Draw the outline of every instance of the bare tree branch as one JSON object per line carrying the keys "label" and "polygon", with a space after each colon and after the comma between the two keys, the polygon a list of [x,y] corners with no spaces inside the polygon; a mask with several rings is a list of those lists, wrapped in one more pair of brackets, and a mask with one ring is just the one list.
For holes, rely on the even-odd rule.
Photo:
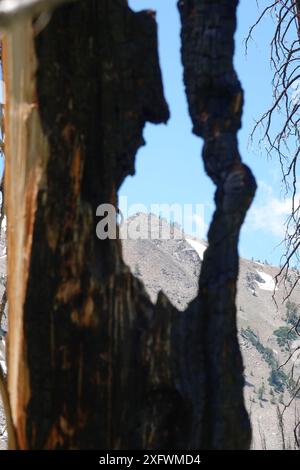
{"label": "bare tree branch", "polygon": [[[282,172],[282,180],[287,194],[291,195],[291,212],[286,221],[285,250],[282,259],[282,265],[280,271],[276,277],[276,285],[287,278],[291,266],[299,266],[300,262],[299,250],[300,244],[300,205],[299,192],[297,188],[297,179],[300,148],[300,36],[300,0],[278,0],[270,2],[270,5],[266,7],[250,30],[246,42],[247,46],[254,29],[263,19],[267,14],[271,14],[275,21],[275,29],[271,45],[271,53],[270,60],[274,71],[273,82],[273,103],[257,122],[251,136],[252,140],[259,126],[264,128],[260,141],[264,146],[268,154],[276,156],[279,160]],[[288,291],[284,301],[289,297],[299,282],[299,273],[295,281]]]}
{"label": "bare tree branch", "polygon": [[[275,28],[273,38],[271,42],[271,54],[270,59],[274,72],[272,84],[273,88],[273,103],[258,121],[255,126],[251,136],[252,140],[255,133],[259,127],[263,127],[262,137],[259,142],[265,146],[267,153],[279,159],[282,173],[282,181],[286,191],[286,195],[291,195],[291,212],[286,221],[286,232],[284,241],[285,247],[280,270],[275,279],[277,285],[283,281],[286,288],[286,293],[283,303],[287,300],[299,283],[300,277],[299,271],[300,259],[299,249],[300,245],[300,199],[297,178],[299,172],[298,168],[300,149],[300,0],[270,0],[268,5],[262,12],[250,30],[246,42],[246,51],[255,27],[270,13],[275,20]],[[284,447],[285,447],[282,415],[291,405],[300,392],[300,377],[294,382],[294,362],[291,369],[291,381],[293,385],[289,402],[284,407],[282,413],[277,408],[277,413]],[[279,368],[283,367],[293,358],[298,357],[300,347],[290,353],[288,358]],[[294,435],[296,445],[299,449],[299,430],[300,422],[295,424]],[[298,328],[300,323],[300,319],[292,329],[300,336]],[[294,266],[291,282],[287,282],[292,266]]]}
{"label": "bare tree branch", "polygon": [[7,388],[6,378],[1,363],[0,366],[0,392],[3,404],[6,419],[6,423],[8,436],[8,446],[9,450],[17,450],[17,442],[11,412],[9,397],[8,393]]}

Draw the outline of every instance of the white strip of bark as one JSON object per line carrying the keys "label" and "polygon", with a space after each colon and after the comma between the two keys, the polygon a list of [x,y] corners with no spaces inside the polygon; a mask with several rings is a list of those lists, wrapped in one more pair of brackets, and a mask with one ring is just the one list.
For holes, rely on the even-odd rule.
{"label": "white strip of bark", "polygon": [[0,0],[0,29],[9,29],[17,22],[21,19],[37,16],[42,13],[51,11],[63,4],[77,1],[79,0]]}

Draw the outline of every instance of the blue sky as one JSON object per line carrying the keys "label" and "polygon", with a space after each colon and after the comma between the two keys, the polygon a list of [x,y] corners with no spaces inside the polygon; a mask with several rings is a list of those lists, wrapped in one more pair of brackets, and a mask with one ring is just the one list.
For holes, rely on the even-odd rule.
{"label": "blue sky", "polygon": [[[208,226],[212,215],[214,187],[204,172],[201,157],[202,141],[191,133],[191,122],[188,113],[182,78],[182,68],[180,58],[180,25],[177,7],[177,0],[128,0],[133,10],[152,9],[156,11],[159,28],[159,52],[166,99],[170,105],[171,119],[167,125],[156,126],[147,124],[144,134],[146,145],[139,151],[136,161],[136,176],[127,178],[120,190],[119,196],[128,197],[128,204],[141,203],[149,208],[152,203],[204,204],[204,227]],[[272,90],[271,86],[272,72],[269,61],[270,43],[274,26],[273,20],[269,17],[255,31],[246,56],[244,40],[250,27],[256,20],[260,10],[267,4],[266,0],[261,0],[258,8],[256,0],[241,0],[238,15],[238,28],[236,36],[235,65],[245,92],[245,105],[242,129],[239,134],[240,151],[243,159],[252,169],[258,182],[258,190],[255,201],[244,225],[240,242],[240,254],[245,257],[263,260],[278,264],[284,248],[278,246],[284,234],[284,223],[290,207],[289,199],[285,200],[281,182],[281,173],[279,163],[276,158],[269,159],[263,147],[258,145],[258,138],[253,144],[249,143],[249,137],[255,121],[268,107],[272,101]]]}

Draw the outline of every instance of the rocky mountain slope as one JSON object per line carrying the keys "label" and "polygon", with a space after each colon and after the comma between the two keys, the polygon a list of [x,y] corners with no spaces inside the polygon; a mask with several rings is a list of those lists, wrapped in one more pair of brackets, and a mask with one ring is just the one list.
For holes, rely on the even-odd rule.
{"label": "rocky mountain slope", "polygon": [[[294,428],[298,418],[297,412],[300,408],[299,400],[295,399],[283,414],[284,444],[279,422],[284,406],[290,402],[294,392],[297,388],[297,381],[300,376],[300,363],[297,359],[297,353],[285,366],[281,367],[300,343],[295,331],[290,331],[298,318],[298,305],[300,305],[300,286],[294,290],[288,302],[283,303],[287,291],[293,284],[298,273],[292,270],[286,285],[280,284],[275,293],[276,304],[273,298],[275,286],[275,277],[280,268],[258,262],[241,259],[237,303],[239,337],[245,365],[245,400],[251,416],[253,432],[253,448],[281,449],[285,446],[294,449]],[[135,232],[140,232],[144,239],[123,239],[123,257],[134,274],[142,280],[152,300],[156,299],[158,293],[161,289],[179,310],[184,311],[188,304],[196,295],[201,263],[206,246],[206,242],[183,234],[177,226],[170,227],[167,222],[152,215],[138,214],[123,224],[122,231],[131,233],[127,228],[133,225]],[[155,238],[160,231],[166,234],[171,233],[173,239]],[[146,240],[145,233],[151,234]]]}

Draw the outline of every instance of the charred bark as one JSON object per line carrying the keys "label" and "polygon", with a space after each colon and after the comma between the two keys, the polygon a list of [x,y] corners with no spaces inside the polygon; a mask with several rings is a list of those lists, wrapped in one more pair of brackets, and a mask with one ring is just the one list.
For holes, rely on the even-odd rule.
{"label": "charred bark", "polygon": [[[242,360],[237,338],[236,321],[236,307],[235,303],[239,261],[238,254],[238,240],[241,227],[256,190],[255,180],[249,168],[243,164],[238,150],[237,133],[241,126],[243,91],[233,67],[234,37],[238,0],[221,0],[212,2],[211,0],[180,0],[179,5],[182,21],[182,56],[184,68],[184,78],[194,133],[204,139],[203,158],[206,172],[217,186],[215,197],[216,209],[208,234],[209,246],[204,256],[199,285],[199,297],[201,313],[203,317],[202,337],[204,350],[205,382],[206,391],[204,416],[203,420],[205,431],[203,438],[204,446],[215,448],[248,446],[250,441],[249,424],[242,393],[243,385],[243,371]],[[237,428],[241,431],[241,436],[236,432]]]}
{"label": "charred bark", "polygon": [[[183,54],[189,100],[195,131],[206,139],[205,157],[206,169],[217,184],[216,212],[209,236],[210,246],[205,257],[198,297],[184,313],[177,312],[162,293],[155,306],[151,303],[142,285],[123,264],[120,241],[96,239],[96,207],[102,203],[116,204],[118,188],[126,176],[134,173],[134,154],[143,143],[142,132],[146,121],[157,123],[168,121],[168,108],[164,99],[157,50],[156,26],[153,12],[132,13],[125,0],[83,0],[58,10],[45,30],[35,40],[30,22],[12,32],[6,43],[5,70],[6,81],[10,86],[6,114],[6,199],[8,222],[9,375],[8,380],[13,420],[21,449],[106,449],[160,449],[245,448],[249,446],[249,423],[243,403],[242,361],[236,337],[235,294],[238,269],[237,241],[240,227],[254,192],[255,184],[250,172],[241,162],[237,149],[236,133],[240,125],[242,92],[232,68],[233,41],[236,1],[226,2],[180,2],[183,25]],[[227,46],[224,60],[217,62],[214,54],[220,50],[220,35]],[[211,41],[205,41],[211,30],[203,18],[216,29]],[[13,60],[20,49],[22,53],[21,63]],[[14,132],[19,132],[23,139],[15,139]]]}

